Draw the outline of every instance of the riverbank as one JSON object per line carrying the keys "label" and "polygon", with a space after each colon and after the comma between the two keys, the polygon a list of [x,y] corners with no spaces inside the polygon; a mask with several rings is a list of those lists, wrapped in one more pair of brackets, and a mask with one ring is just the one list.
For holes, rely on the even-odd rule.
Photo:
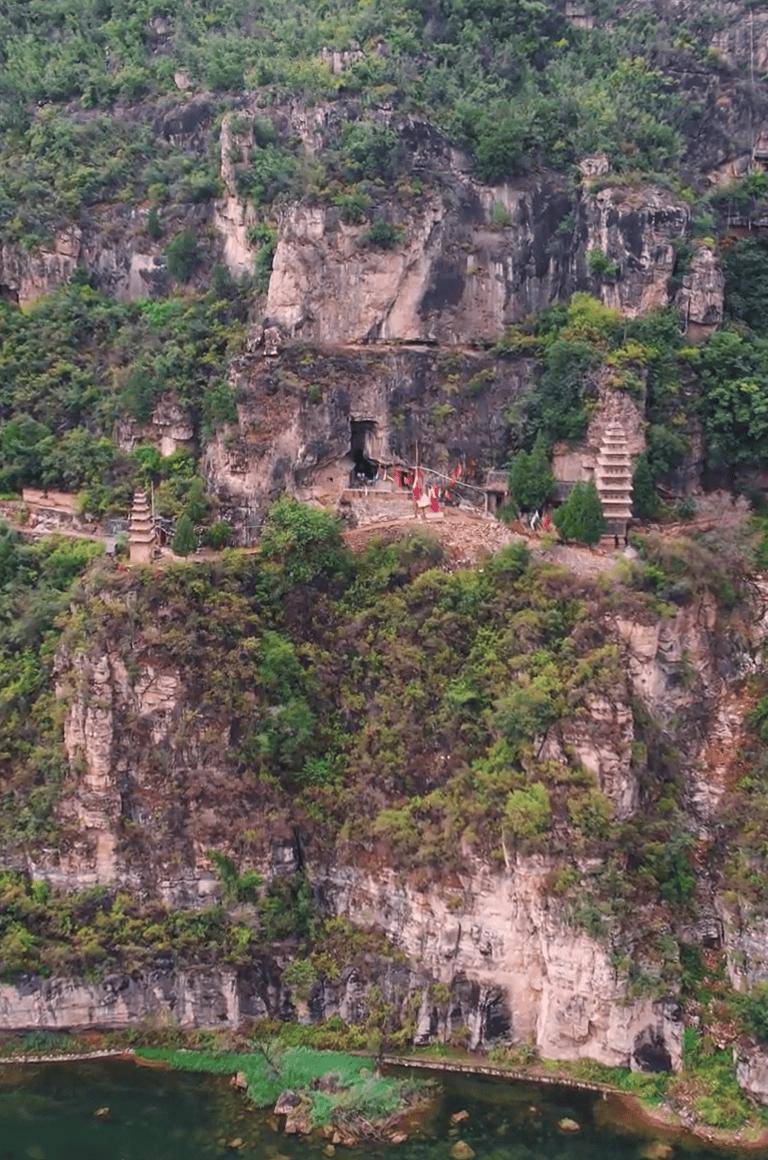
{"label": "riverbank", "polygon": [[[349,1129],[337,1142],[351,1146],[363,1138],[391,1140],[402,1135],[399,1117],[412,1117],[425,1093],[418,1094],[418,1085],[397,1085],[397,1069],[437,1075],[454,1075],[566,1089],[598,1095],[605,1099],[603,1114],[607,1123],[635,1124],[640,1129],[657,1131],[672,1140],[688,1137],[719,1148],[749,1152],[768,1148],[768,1110],[754,1108],[754,1119],[739,1129],[719,1129],[699,1122],[672,1107],[665,1095],[671,1077],[606,1067],[593,1061],[525,1061],[525,1054],[510,1049],[507,1060],[441,1047],[432,1047],[382,1055],[377,1062],[390,1073],[373,1082],[376,1064],[369,1054],[355,1049],[346,1052],[277,1044],[288,1065],[282,1072],[269,1062],[270,1038],[258,1052],[253,1050],[254,1040],[212,1032],[147,1031],[144,1039],[155,1042],[143,1047],[136,1032],[81,1036],[35,1034],[0,1042],[0,1066],[123,1059],[139,1064],[231,1077],[261,1109],[274,1106],[283,1091],[297,1089],[298,1101],[293,1122],[324,1130],[330,1127],[334,1109],[340,1109],[340,1123]],[[352,1122],[357,1111],[361,1122],[355,1130]],[[340,1073],[340,1083],[323,1078]]]}

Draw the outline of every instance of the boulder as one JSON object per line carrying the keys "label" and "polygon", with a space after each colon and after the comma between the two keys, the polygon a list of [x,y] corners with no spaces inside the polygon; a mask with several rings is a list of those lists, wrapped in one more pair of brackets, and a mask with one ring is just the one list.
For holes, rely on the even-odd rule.
{"label": "boulder", "polygon": [[558,1127],[561,1132],[570,1133],[575,1133],[581,1130],[580,1124],[576,1121],[570,1118],[564,1117],[558,1123]]}
{"label": "boulder", "polygon": [[339,1078],[336,1073],[330,1072],[319,1077],[314,1084],[315,1089],[324,1092],[335,1092],[339,1091]]}
{"label": "boulder", "polygon": [[452,1160],[473,1160],[475,1153],[471,1146],[464,1141],[459,1140],[451,1147],[450,1154]]}
{"label": "boulder", "polygon": [[450,1118],[451,1124],[459,1124],[469,1119],[469,1113],[465,1110],[460,1110],[460,1111],[453,1113]]}
{"label": "boulder", "polygon": [[312,1106],[309,1099],[291,1090],[286,1090],[280,1094],[274,1108],[275,1115],[284,1117],[283,1131],[287,1134],[305,1135],[310,1133],[312,1129],[311,1116]]}
{"label": "boulder", "polygon": [[640,1152],[640,1156],[641,1160],[670,1160],[673,1154],[674,1150],[673,1146],[663,1141],[653,1141],[645,1145]]}
{"label": "boulder", "polygon": [[248,1081],[244,1072],[240,1071],[233,1075],[230,1081],[231,1086],[239,1090],[247,1090],[248,1086]]}
{"label": "boulder", "polygon": [[274,1108],[274,1115],[288,1115],[300,1105],[303,1097],[288,1088],[279,1095]]}

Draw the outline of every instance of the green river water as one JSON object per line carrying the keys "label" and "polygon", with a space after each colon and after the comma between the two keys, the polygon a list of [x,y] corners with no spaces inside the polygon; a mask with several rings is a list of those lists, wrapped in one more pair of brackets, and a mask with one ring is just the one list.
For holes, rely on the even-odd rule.
{"label": "green river water", "polygon": [[[224,1080],[210,1076],[143,1068],[124,1061],[37,1065],[22,1067],[0,1066],[0,1160],[193,1160],[236,1156],[260,1160],[324,1160],[322,1141],[299,1141],[277,1134],[261,1114]],[[449,1076],[437,1084],[435,1107],[419,1134],[400,1146],[337,1151],[337,1160],[449,1160],[451,1145],[459,1136],[474,1148],[478,1160],[642,1160],[643,1152],[659,1133],[631,1130],[620,1109],[608,1101],[559,1088],[542,1088]],[[725,1155],[689,1141],[674,1142],[674,1160],[712,1160]],[[575,1118],[583,1128],[578,1135],[564,1136],[557,1123],[564,1116]],[[450,1125],[450,1114],[464,1108],[470,1115],[459,1131]],[[245,1144],[238,1152],[228,1149],[226,1143],[239,1137]],[[94,1117],[95,1110],[106,1106],[111,1110],[107,1118]]]}

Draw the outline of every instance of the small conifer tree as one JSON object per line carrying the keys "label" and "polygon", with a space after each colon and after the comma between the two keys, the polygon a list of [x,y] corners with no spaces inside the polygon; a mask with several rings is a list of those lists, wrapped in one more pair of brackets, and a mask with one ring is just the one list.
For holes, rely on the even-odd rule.
{"label": "small conifer tree", "polygon": [[177,555],[186,557],[196,549],[197,545],[197,539],[192,522],[188,514],[185,511],[178,520],[172,542],[172,550]]}
{"label": "small conifer tree", "polygon": [[591,545],[599,541],[605,530],[605,522],[598,492],[593,482],[577,482],[565,503],[554,513],[554,522],[563,538]]}
{"label": "small conifer tree", "polygon": [[151,240],[159,240],[162,236],[164,231],[161,223],[158,208],[153,205],[148,212],[147,223],[147,233]]}

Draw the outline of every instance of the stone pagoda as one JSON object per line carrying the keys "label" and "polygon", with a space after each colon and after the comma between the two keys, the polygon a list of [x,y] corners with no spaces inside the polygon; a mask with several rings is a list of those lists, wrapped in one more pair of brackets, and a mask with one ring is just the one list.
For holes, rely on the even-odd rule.
{"label": "stone pagoda", "polygon": [[611,422],[606,426],[597,459],[595,481],[606,523],[606,535],[617,536],[623,539],[626,535],[629,522],[632,516],[632,490],[633,468],[625,430],[619,423]]}
{"label": "stone pagoda", "polygon": [[156,535],[153,521],[146,493],[142,491],[135,491],[130,518],[129,539],[129,559],[131,563],[146,564],[151,562],[156,541]]}

